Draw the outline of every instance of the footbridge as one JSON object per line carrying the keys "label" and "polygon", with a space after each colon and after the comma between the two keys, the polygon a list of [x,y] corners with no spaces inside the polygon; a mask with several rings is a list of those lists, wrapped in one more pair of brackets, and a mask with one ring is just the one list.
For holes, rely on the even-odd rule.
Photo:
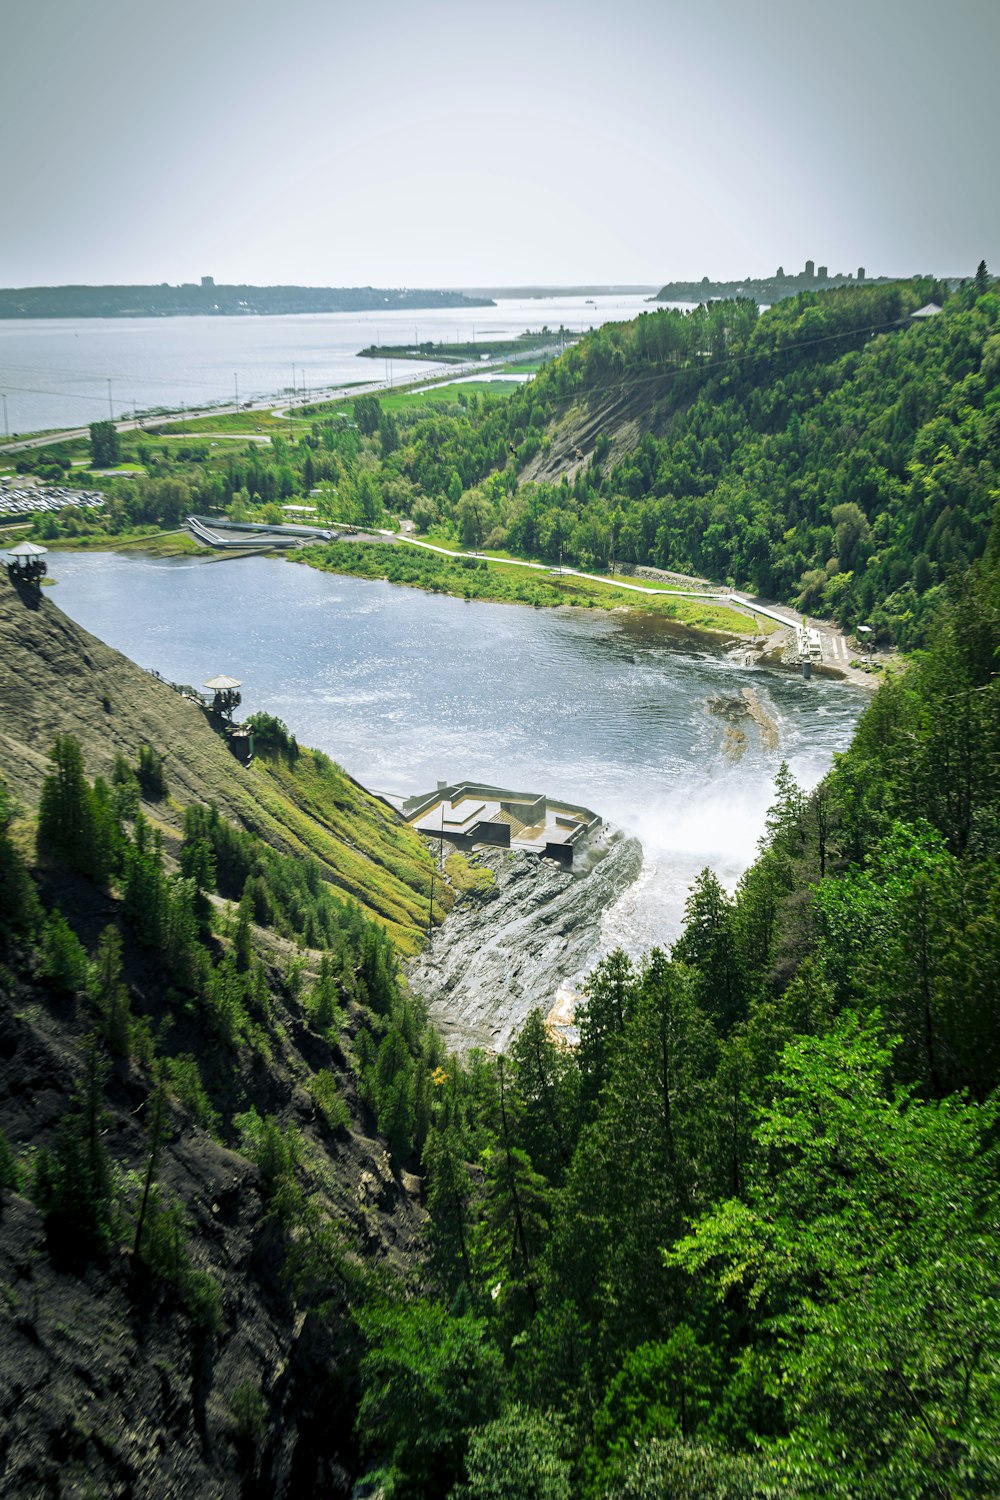
{"label": "footbridge", "polygon": [[261,523],[232,521],[227,518],[209,518],[191,515],[186,518],[186,526],[198,540],[216,549],[244,549],[249,545],[273,547],[289,547],[305,545],[310,542],[336,541],[339,533],[330,529],[289,523]]}

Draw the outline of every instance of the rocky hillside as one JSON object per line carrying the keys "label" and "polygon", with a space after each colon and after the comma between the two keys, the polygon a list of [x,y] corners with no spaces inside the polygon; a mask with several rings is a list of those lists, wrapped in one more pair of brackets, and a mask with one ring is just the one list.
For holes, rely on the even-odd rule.
{"label": "rocky hillside", "polygon": [[431,1017],[450,1048],[461,1053],[472,1046],[505,1052],[533,1009],[552,1012],[560,984],[593,963],[603,915],[638,876],[643,862],[640,842],[608,826],[573,871],[523,852],[481,851],[476,862],[494,877],[459,902],[448,922],[410,966],[410,981],[427,1002]]}
{"label": "rocky hillside", "polygon": [[[3,580],[0,589],[0,1341],[0,1492],[5,1496],[203,1497],[349,1495],[360,1466],[355,1428],[360,1336],[355,1314],[416,1274],[424,1221],[416,1170],[438,1044],[398,981],[386,929],[410,937],[428,858],[392,813],[320,757],[301,751],[241,769],[198,708],[73,625],[46,599],[26,601]],[[129,769],[145,747],[163,758],[167,795],[149,795]],[[85,850],[66,810],[76,808],[104,830]]]}

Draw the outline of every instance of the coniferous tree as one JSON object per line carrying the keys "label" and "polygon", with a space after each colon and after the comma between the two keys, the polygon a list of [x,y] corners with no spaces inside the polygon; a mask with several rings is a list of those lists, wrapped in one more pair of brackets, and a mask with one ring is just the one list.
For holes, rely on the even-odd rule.
{"label": "coniferous tree", "polygon": [[57,735],[50,754],[51,770],[43,781],[39,804],[39,835],[47,844],[61,853],[74,868],[99,879],[106,871],[101,865],[101,855],[93,793],[85,778],[81,749],[78,740],[70,734]]}
{"label": "coniferous tree", "polygon": [[76,1108],[67,1113],[61,1121],[51,1150],[43,1148],[37,1156],[33,1193],[51,1237],[66,1250],[101,1254],[109,1249],[113,1239],[116,1202],[114,1175],[105,1139],[106,1126],[110,1118],[104,1102],[103,1085],[109,1069],[92,1035],[85,1045],[83,1076],[74,1094]]}
{"label": "coniferous tree", "polygon": [[531,1011],[510,1045],[509,1058],[512,1084],[519,1102],[518,1125],[519,1137],[541,1174],[554,1183],[561,1179],[570,1160],[579,1124],[580,1079],[575,1050],[553,1037],[539,1008]]}

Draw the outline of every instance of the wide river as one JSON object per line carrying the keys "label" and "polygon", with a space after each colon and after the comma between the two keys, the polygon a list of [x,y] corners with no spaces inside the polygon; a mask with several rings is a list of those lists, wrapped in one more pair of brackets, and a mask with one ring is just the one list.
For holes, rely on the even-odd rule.
{"label": "wide river", "polygon": [[52,428],[75,427],[106,418],[131,416],[135,410],[190,407],[298,393],[317,393],[346,383],[372,381],[396,384],[442,367],[431,362],[358,358],[361,347],[472,340],[485,347],[497,340],[562,326],[575,335],[609,321],[627,321],[652,306],[640,295],[617,294],[591,297],[571,296],[499,300],[494,307],[279,316],[0,320],[0,387],[10,436]]}
{"label": "wide river", "polygon": [[[847,743],[868,695],[847,684],[746,667],[729,654],[677,639],[663,623],[638,614],[567,608],[547,610],[469,602],[382,583],[325,574],[279,559],[161,560],[112,554],[50,553],[51,597],[69,616],[138,663],[173,681],[197,686],[221,672],[241,680],[244,713],[264,709],[281,717],[303,744],[323,749],[371,789],[393,795],[431,790],[438,780],[476,779],[580,802],[640,838],[646,856],[640,880],[605,917],[602,948],[621,944],[634,954],[677,937],[689,884],[708,864],[730,888],[753,857],[782,758],[805,788],[814,785]],[[748,720],[746,754],[734,764],[722,752],[725,720],[708,710],[712,701],[737,699],[750,687],[778,730],[778,750],[766,750]]]}

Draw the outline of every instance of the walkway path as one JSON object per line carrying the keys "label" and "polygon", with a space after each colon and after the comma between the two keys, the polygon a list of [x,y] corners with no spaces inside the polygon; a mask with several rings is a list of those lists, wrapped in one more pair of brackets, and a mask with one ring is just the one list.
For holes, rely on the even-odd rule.
{"label": "walkway path", "polygon": [[[562,566],[561,573],[606,586],[639,593],[716,601],[753,616],[763,616],[796,633],[804,629],[808,618],[791,607],[761,601],[754,596],[735,590],[685,589],[630,583],[617,576],[609,577]],[[822,665],[833,667],[853,680],[875,685],[869,675],[850,668],[851,655],[846,638],[838,628],[828,622],[812,620],[810,625],[819,633]],[[474,552],[457,551],[419,540],[403,533],[380,528],[379,534],[396,542],[406,543],[447,557],[468,558],[551,573],[557,571],[552,565]]]}

